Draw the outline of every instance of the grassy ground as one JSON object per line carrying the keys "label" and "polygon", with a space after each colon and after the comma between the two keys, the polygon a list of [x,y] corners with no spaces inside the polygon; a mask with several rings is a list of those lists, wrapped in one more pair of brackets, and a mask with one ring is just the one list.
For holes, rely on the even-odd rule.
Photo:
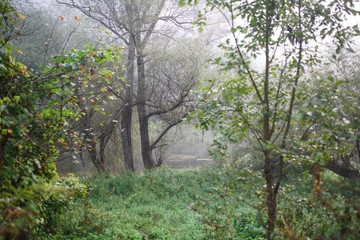
{"label": "grassy ground", "polygon": [[[265,231],[263,227],[265,216],[264,200],[265,196],[263,189],[264,183],[259,174],[253,174],[248,172],[228,171],[220,173],[217,169],[204,168],[188,170],[173,170],[162,168],[150,172],[146,170],[143,174],[128,172],[123,172],[116,176],[99,175],[83,179],[83,182],[92,188],[90,196],[84,200],[80,200],[66,209],[65,213],[56,221],[58,232],[50,235],[47,239],[178,239],[263,239]],[[323,214],[319,212],[312,212],[308,201],[311,197],[311,177],[286,178],[280,193],[279,229],[285,239],[290,234],[287,223],[292,226],[291,230],[306,234],[311,229],[313,236],[322,235],[323,222],[329,221],[329,217],[322,219]],[[337,192],[335,177],[328,175],[326,183],[333,191]]]}
{"label": "grassy ground", "polygon": [[[103,175],[83,179],[84,183],[92,188],[91,195],[85,200],[78,201],[67,209],[65,213],[57,222],[59,232],[48,237],[52,239],[202,239],[206,238],[208,229],[203,223],[201,214],[193,209],[195,205],[207,201],[211,201],[215,187],[223,183],[222,176],[214,169],[206,168],[187,170],[172,170],[163,168],[150,172],[138,173],[124,172],[114,177]],[[246,209],[247,221],[253,221],[257,226],[255,211]]]}

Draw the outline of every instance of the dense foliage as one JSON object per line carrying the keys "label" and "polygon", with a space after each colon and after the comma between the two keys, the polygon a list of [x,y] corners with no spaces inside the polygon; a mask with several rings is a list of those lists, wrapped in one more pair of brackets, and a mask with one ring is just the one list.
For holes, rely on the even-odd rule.
{"label": "dense foliage", "polygon": [[[360,239],[360,193],[358,180],[360,164],[359,57],[349,43],[350,37],[360,34],[358,26],[347,26],[343,21],[346,17],[359,15],[352,0],[311,1],[307,0],[288,1],[282,0],[226,1],[206,0],[196,23],[203,32],[211,12],[219,12],[228,28],[227,39],[219,46],[224,56],[213,59],[219,74],[201,84],[196,103],[193,87],[199,84],[205,68],[200,50],[194,51],[185,39],[172,47],[169,40],[158,54],[151,52],[164,40],[151,36],[159,32],[171,35],[173,30],[160,32],[168,20],[178,27],[189,22],[179,17],[181,10],[165,0],[144,3],[136,0],[120,1],[113,5],[101,0],[95,6],[87,1],[57,1],[77,9],[115,34],[127,47],[127,59],[123,65],[120,55],[123,48],[101,42],[90,44],[82,50],[72,49],[65,53],[70,36],[80,25],[80,18],[75,16],[77,27],[65,37],[66,41],[61,49],[51,45],[54,30],[39,37],[46,40],[43,66],[36,66],[38,73],[19,62],[17,56],[25,54],[10,43],[20,39],[26,17],[16,11],[8,0],[0,0],[0,239],[254,239]],[[196,128],[213,131],[218,138],[212,143],[211,155],[218,161],[215,169],[175,170],[158,168],[166,157],[167,142],[164,136],[196,108],[189,120],[197,119]],[[94,176],[79,178],[71,174],[59,178],[54,161],[71,158],[83,160],[84,154],[98,171]],[[109,141],[123,153],[124,166],[130,171],[122,171],[116,176],[110,176],[105,160]],[[133,142],[139,136],[141,153],[146,171],[135,173]],[[335,47],[329,56],[322,55],[319,43],[331,38]],[[136,107],[138,120],[138,133],[132,119]],[[200,2],[196,0],[180,0],[182,6]],[[151,127],[158,131],[158,138],[150,138]],[[65,18],[59,16],[52,29]],[[153,152],[160,153],[156,162]],[[164,11],[173,7],[176,11]]]}
{"label": "dense foliage", "polygon": [[[248,170],[240,169],[234,165],[230,168],[221,170],[206,168],[182,170],[172,170],[165,168],[147,171],[142,174],[125,171],[115,176],[109,176],[105,174],[83,178],[82,182],[90,187],[90,195],[84,200],[78,200],[71,206],[55,221],[53,226],[55,230],[44,239],[154,239],[265,239],[266,208],[263,201],[266,196],[264,181],[259,173]],[[305,173],[302,179],[289,175],[280,191],[279,214],[279,223],[276,231],[278,239],[329,239],[333,238],[348,239],[357,239],[359,235],[359,192],[357,183],[341,178],[330,172],[324,172],[323,176],[324,184],[324,203],[314,201],[312,190],[312,177]]]}
{"label": "dense foliage", "polygon": [[[348,48],[348,41],[351,37],[360,33],[357,25],[347,27],[343,22],[347,15],[359,16],[352,1],[309,1],[305,0],[287,1],[259,0],[255,1],[206,1],[206,9],[200,13],[197,23],[201,29],[205,26],[209,12],[220,11],[228,28],[229,37],[219,45],[224,51],[224,57],[215,58],[214,63],[220,65],[227,74],[224,79],[211,79],[209,85],[201,90],[200,108],[195,115],[202,129],[214,129],[221,138],[215,142],[219,153],[224,155],[229,143],[242,143],[252,147],[261,156],[267,195],[265,202],[267,209],[267,239],[273,239],[275,226],[277,225],[278,199],[282,178],[286,171],[285,166],[303,164],[313,169],[314,185],[314,195],[321,197],[321,178],[320,173],[325,166],[334,169],[342,167],[346,169],[339,159],[343,158],[349,163],[350,153],[354,146],[346,146],[345,142],[351,142],[359,136],[341,110],[336,109],[337,102],[329,99],[336,96],[330,90],[336,91],[336,87],[341,84],[341,80],[328,77],[329,84],[322,86],[324,76],[308,76],[309,68],[322,65],[318,42],[331,37],[336,49],[333,56]],[[199,1],[180,1],[183,5]],[[357,170],[350,169],[351,175],[356,175]],[[311,90],[305,86],[312,86]],[[348,104],[343,101],[343,106]]]}
{"label": "dense foliage", "polygon": [[[34,237],[43,232],[51,231],[53,222],[57,215],[76,197],[85,197],[87,190],[85,185],[79,183],[77,179],[72,177],[64,180],[58,178],[54,161],[58,155],[60,149],[70,149],[76,132],[71,131],[71,123],[77,121],[79,111],[77,105],[76,86],[90,80],[97,66],[110,61],[118,57],[115,49],[109,48],[96,51],[91,47],[83,51],[72,50],[66,54],[53,57],[53,63],[45,68],[41,73],[33,73],[24,65],[16,61],[12,55],[14,51],[20,51],[7,42],[12,38],[19,37],[21,32],[16,29],[17,20],[25,18],[22,14],[16,13],[8,1],[1,1],[1,26],[3,33],[1,40],[0,65],[0,163],[0,192],[0,211],[1,236],[10,239],[16,237],[25,239],[29,231]],[[105,75],[110,74],[104,70],[100,74]],[[80,76],[76,83],[74,81],[76,76]],[[42,229],[39,234],[37,229]]]}

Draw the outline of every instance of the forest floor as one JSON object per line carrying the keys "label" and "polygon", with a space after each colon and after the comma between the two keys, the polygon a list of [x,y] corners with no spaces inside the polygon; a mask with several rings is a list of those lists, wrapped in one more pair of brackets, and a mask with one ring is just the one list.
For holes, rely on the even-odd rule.
{"label": "forest floor", "polygon": [[[199,204],[203,201],[211,203],[213,209],[222,204],[220,196],[210,196],[217,193],[216,187],[224,181],[216,169],[207,167],[194,169],[174,170],[167,167],[151,171],[145,171],[141,174],[129,172],[123,172],[115,176],[98,175],[91,177],[83,178],[83,182],[91,188],[91,195],[84,200],[79,200],[73,205],[68,207],[65,212],[56,222],[59,232],[53,235],[49,235],[48,239],[139,239],[205,239],[214,226],[204,224],[204,218],[211,218],[214,223],[218,219],[225,218],[221,224],[226,224],[226,212],[218,212],[214,211],[202,216]],[[260,239],[264,237],[262,229],[257,220],[256,210],[244,205],[236,211],[241,211],[244,218],[242,219],[244,227],[241,239]]]}
{"label": "forest floor", "polygon": [[[46,239],[81,239],[85,240],[98,239],[192,239],[264,239],[265,235],[264,223],[266,218],[264,183],[261,173],[255,173],[247,170],[225,169],[205,167],[193,169],[174,170],[166,166],[152,171],[143,171],[142,174],[124,171],[112,177],[106,174],[82,178],[82,182],[90,187],[90,195],[84,199],[78,200],[72,205],[67,207],[64,213],[54,221],[56,231]],[[324,210],[308,211],[315,207],[312,192],[312,176],[306,172],[300,173],[293,172],[289,177],[285,177],[279,196],[279,229],[284,229],[278,234],[287,233],[287,226],[282,224],[282,220],[286,218],[286,224],[291,225],[291,231],[296,231],[304,236],[308,234],[315,237],[327,235],[332,236],[332,231],[337,231],[337,216],[339,216],[339,224],[351,225],[340,219],[346,205],[346,199],[355,199],[352,192],[339,192],[339,187],[344,181],[330,173],[324,173],[324,188],[330,189],[335,195],[329,195],[328,201],[334,214],[330,213],[324,214]],[[350,217],[351,224],[360,222]],[[337,204],[341,200],[343,204]]]}

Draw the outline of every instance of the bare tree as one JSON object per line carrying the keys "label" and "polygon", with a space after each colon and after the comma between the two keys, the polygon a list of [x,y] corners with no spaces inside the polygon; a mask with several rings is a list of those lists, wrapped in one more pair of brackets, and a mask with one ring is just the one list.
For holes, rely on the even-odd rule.
{"label": "bare tree", "polygon": [[[150,169],[157,167],[153,159],[152,154],[153,147],[150,141],[149,132],[149,118],[153,116],[163,114],[179,108],[184,102],[185,97],[189,94],[184,90],[182,96],[177,96],[178,102],[166,110],[160,110],[150,113],[147,109],[149,108],[147,92],[146,48],[153,35],[161,33],[160,29],[156,28],[159,22],[170,22],[178,26],[192,22],[184,20],[185,15],[179,13],[185,11],[177,6],[171,5],[172,1],[158,0],[147,1],[133,0],[113,1],[95,0],[91,1],[87,0],[57,0],[57,2],[79,10],[84,14],[98,23],[113,33],[123,44],[127,46],[127,74],[125,82],[126,93],[124,98],[125,108],[122,113],[121,124],[121,134],[124,151],[124,159],[128,169],[134,170],[131,137],[131,131],[133,107],[136,103],[139,120],[142,155],[145,168]],[[136,94],[134,93],[135,76],[137,76]],[[171,8],[166,8],[166,3],[170,4]],[[134,104],[134,94],[136,99]]]}
{"label": "bare tree", "polygon": [[[147,106],[146,117],[148,122],[150,118],[162,123],[163,128],[158,134],[158,136],[154,137],[149,149],[149,155],[154,149],[164,147],[165,143],[161,140],[170,129],[180,123],[185,116],[194,109],[193,97],[190,90],[198,83],[199,76],[202,70],[204,56],[199,56],[193,48],[188,44],[184,43],[177,44],[173,43],[171,47],[164,47],[155,54],[153,52],[151,60],[147,65],[147,82],[146,87],[147,91],[146,96],[147,96],[146,105]],[[156,165],[161,165],[161,161],[159,158]],[[195,39],[190,45],[194,43]]]}

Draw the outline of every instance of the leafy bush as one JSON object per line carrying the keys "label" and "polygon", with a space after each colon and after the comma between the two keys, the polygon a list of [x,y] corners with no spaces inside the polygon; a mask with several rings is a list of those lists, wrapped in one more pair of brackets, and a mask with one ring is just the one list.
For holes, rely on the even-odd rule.
{"label": "leafy bush", "polygon": [[[82,182],[90,187],[90,195],[83,201],[77,201],[73,204],[68,206],[55,223],[57,232],[45,239],[69,239],[142,239],[146,238],[159,239],[203,239],[205,235],[202,224],[197,219],[198,215],[190,209],[191,204],[215,185],[219,184],[220,180],[216,170],[208,168],[197,170],[171,170],[167,168],[161,168],[150,171],[146,171],[142,174],[126,171],[122,172],[116,176],[112,177],[104,173],[87,178],[83,178]],[[87,221],[83,220],[88,216]]]}
{"label": "leafy bush", "polygon": [[[58,212],[53,208],[52,214],[52,231],[41,230],[42,234],[35,237],[47,239],[179,239],[261,239],[265,237],[266,216],[264,182],[261,177],[261,173],[248,170],[239,170],[235,165],[228,168],[220,170],[207,168],[188,170],[173,170],[166,168],[162,168],[142,173],[137,173],[125,171],[115,176],[110,176],[105,173],[86,178],[80,178],[80,182],[88,186],[89,193],[85,199],[76,199],[68,203],[65,208]],[[301,175],[289,176],[279,189],[279,201],[275,235],[275,239],[300,239],[304,238],[319,239],[357,239],[359,226],[359,194],[356,190],[356,184],[349,182],[346,187],[343,180],[326,172],[322,173],[323,188],[321,201],[315,200],[312,187],[312,176],[306,172]]]}
{"label": "leafy bush", "polygon": [[56,231],[56,227],[54,224],[68,206],[74,204],[75,199],[85,198],[87,191],[87,187],[79,182],[79,179],[72,176],[67,177],[69,178],[55,180],[51,182],[44,182],[34,183],[26,189],[22,188],[9,188],[7,192],[2,192],[2,198],[0,202],[1,214],[1,233],[0,237],[4,237],[6,239],[11,239],[22,234],[24,237],[28,235],[33,239],[37,239],[43,236]]}
{"label": "leafy bush", "polygon": [[203,195],[201,199],[192,206],[192,209],[200,215],[199,220],[204,227],[207,239],[260,239],[264,238],[263,219],[262,215],[263,207],[263,196],[264,196],[262,180],[258,173],[247,170],[238,171],[236,166],[231,166],[220,173],[221,179],[220,184],[213,187],[208,193]]}
{"label": "leafy bush", "polygon": [[360,191],[356,185],[349,185],[348,181],[345,181],[339,177],[326,171],[323,175],[323,186],[321,198],[317,199],[311,191],[311,177],[305,178],[303,182],[292,182],[293,186],[281,192],[279,199],[279,213],[277,227],[277,237],[283,239],[300,239],[304,238],[319,239],[358,239],[360,235],[359,227],[360,223]]}
{"label": "leafy bush", "polygon": [[[85,185],[79,183],[78,179],[72,176],[62,180],[58,180],[54,160],[57,156],[60,148],[69,149],[69,136],[73,136],[69,130],[70,121],[76,119],[75,94],[73,79],[77,74],[85,77],[91,75],[94,68],[115,58],[115,50],[111,47],[94,52],[91,46],[83,51],[72,50],[67,54],[53,57],[53,64],[40,73],[32,73],[12,56],[12,51],[19,50],[9,44],[10,40],[17,37],[22,33],[15,27],[18,21],[22,21],[25,17],[15,11],[8,0],[0,0],[1,14],[0,28],[2,32],[0,40],[0,170],[0,238],[11,239],[16,238],[26,238],[29,234],[36,238],[46,233],[56,231],[53,224],[67,206],[73,203],[74,199],[78,197],[84,197],[87,191]],[[88,69],[91,64],[95,65]]]}
{"label": "leafy bush", "polygon": [[62,216],[62,214],[69,205],[73,205],[75,203],[75,199],[81,199],[86,197],[88,193],[88,189],[84,184],[80,183],[78,178],[70,174],[66,177],[53,181],[48,190],[46,196],[44,196],[40,210],[40,214],[42,217],[39,222],[39,224],[32,231],[32,236],[35,237],[35,236],[52,234],[57,232],[57,228],[56,223],[58,218]]}

